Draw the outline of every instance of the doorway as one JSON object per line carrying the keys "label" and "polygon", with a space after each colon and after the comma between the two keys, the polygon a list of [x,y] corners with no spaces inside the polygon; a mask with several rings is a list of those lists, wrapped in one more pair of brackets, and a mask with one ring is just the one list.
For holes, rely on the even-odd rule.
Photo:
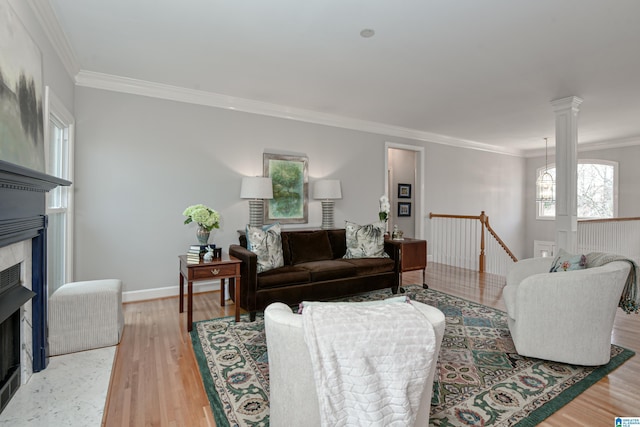
{"label": "doorway", "polygon": [[423,207],[424,199],[423,191],[424,171],[424,147],[385,142],[385,187],[391,206],[389,225],[389,232],[393,230],[396,224],[405,237],[423,239],[424,233]]}

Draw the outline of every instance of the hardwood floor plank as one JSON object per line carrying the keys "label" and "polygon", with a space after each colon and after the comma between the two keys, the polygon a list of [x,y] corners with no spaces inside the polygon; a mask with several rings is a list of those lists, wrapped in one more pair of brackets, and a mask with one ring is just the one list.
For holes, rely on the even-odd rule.
{"label": "hardwood floor plank", "polygon": [[[103,426],[215,426],[207,397],[203,387],[189,336],[186,330],[186,313],[178,313],[178,297],[124,304],[125,330],[115,359]],[[615,416],[640,416],[637,401],[640,390],[640,357],[634,356],[543,422],[541,426],[562,427],[569,425],[612,425]],[[426,281],[431,288],[505,311],[501,293],[505,283],[503,277],[431,263],[427,269]],[[618,309],[611,341],[636,352],[640,352],[640,315],[625,315]],[[235,306],[231,303],[220,308],[218,292],[194,295],[194,321],[233,315]],[[421,271],[403,273],[403,285],[421,283]]]}

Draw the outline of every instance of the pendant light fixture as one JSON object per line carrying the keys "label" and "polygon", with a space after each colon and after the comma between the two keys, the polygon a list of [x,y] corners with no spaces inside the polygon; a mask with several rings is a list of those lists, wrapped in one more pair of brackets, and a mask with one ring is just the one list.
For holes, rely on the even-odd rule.
{"label": "pendant light fixture", "polygon": [[553,178],[548,171],[548,138],[544,138],[545,142],[545,170],[543,174],[539,176],[536,182],[536,200],[543,202],[551,202],[555,201],[555,183]]}

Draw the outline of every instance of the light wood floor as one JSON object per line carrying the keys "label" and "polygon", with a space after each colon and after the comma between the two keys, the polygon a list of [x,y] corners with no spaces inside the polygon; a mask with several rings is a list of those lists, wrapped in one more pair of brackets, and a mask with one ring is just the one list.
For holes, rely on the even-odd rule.
{"label": "light wood floor", "polygon": [[[200,378],[186,326],[186,314],[178,314],[178,297],[124,304],[125,328],[123,338],[119,346],[113,370],[103,426],[214,426],[213,417]],[[541,426],[613,426],[615,416],[640,416],[640,355],[636,355],[543,422]],[[504,310],[501,294],[504,283],[503,278],[435,264],[431,264],[427,270],[427,281],[431,288]],[[612,342],[640,353],[640,315],[627,315],[618,309]],[[219,293],[208,293],[194,296],[194,321],[232,315],[234,306],[219,307]],[[421,272],[410,272],[403,275],[403,284],[421,283]]]}

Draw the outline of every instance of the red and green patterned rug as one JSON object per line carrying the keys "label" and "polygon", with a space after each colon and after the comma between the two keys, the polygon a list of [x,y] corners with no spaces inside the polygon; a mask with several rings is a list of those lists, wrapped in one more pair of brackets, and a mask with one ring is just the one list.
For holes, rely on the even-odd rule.
{"label": "red and green patterned rug", "polygon": [[[438,364],[438,374],[434,383],[430,425],[443,427],[458,426],[531,426],[536,425],[634,355],[632,351],[613,345],[611,363],[600,367],[582,367],[522,357],[516,353],[507,325],[506,313],[489,307],[419,286],[407,286],[407,294],[413,299],[439,308],[446,315],[446,328]],[[268,361],[263,319],[259,315],[255,322],[248,322],[248,316],[244,316],[238,325],[231,317],[195,322],[191,336],[195,354],[217,426],[269,426],[269,382]],[[361,301],[389,298],[391,293],[385,290],[372,292],[342,300]]]}

